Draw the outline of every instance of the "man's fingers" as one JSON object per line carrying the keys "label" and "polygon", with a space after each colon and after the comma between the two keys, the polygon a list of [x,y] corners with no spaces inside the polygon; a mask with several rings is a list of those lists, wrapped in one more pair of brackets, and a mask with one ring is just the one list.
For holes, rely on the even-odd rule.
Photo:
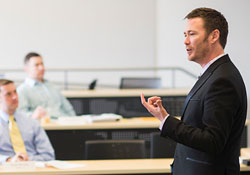
{"label": "man's fingers", "polygon": [[146,109],[151,113],[153,110],[154,105],[153,107],[153,105],[147,102],[146,102],[143,92],[141,95],[141,102]]}
{"label": "man's fingers", "polygon": [[141,103],[144,104],[146,102],[145,99],[144,95],[145,94],[141,93]]}
{"label": "man's fingers", "polygon": [[18,155],[17,153],[17,156],[20,162],[21,161],[28,161],[28,157],[27,154],[23,153],[19,153]]}
{"label": "man's fingers", "polygon": [[158,100],[162,100],[160,99],[162,98],[155,96],[148,98],[148,103],[154,104],[152,103],[154,103]]}
{"label": "man's fingers", "polygon": [[157,100],[156,102],[157,106],[162,107],[162,100]]}
{"label": "man's fingers", "polygon": [[150,105],[146,102],[143,92],[141,95],[141,102],[144,106],[145,108],[149,109],[150,107]]}
{"label": "man's fingers", "polygon": [[148,102],[149,104],[154,106],[157,107],[157,101],[160,100],[161,100],[161,98],[156,96],[152,97],[151,96],[148,100]]}

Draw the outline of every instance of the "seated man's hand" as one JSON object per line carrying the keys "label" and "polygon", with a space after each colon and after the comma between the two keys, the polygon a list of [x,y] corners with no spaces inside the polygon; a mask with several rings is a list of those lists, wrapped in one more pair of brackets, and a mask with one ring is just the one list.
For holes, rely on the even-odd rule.
{"label": "seated man's hand", "polygon": [[36,119],[40,119],[47,115],[47,111],[43,108],[44,107],[38,106],[35,110],[32,115],[32,118]]}
{"label": "seated man's hand", "polygon": [[13,157],[11,157],[7,159],[7,162],[13,162],[28,161],[29,160],[27,154],[22,153],[18,153]]}

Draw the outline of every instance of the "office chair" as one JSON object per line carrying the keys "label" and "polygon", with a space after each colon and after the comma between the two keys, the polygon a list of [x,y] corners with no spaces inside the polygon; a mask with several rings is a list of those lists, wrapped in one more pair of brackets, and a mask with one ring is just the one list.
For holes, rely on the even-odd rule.
{"label": "office chair", "polygon": [[128,77],[123,77],[122,79],[121,77],[120,88],[121,89],[160,89],[161,87],[161,78],[154,77],[150,78],[146,78],[140,77],[136,78]]}
{"label": "office chair", "polygon": [[97,79],[96,79],[92,81],[89,85],[88,89],[90,90],[94,90],[96,86],[97,82]]}
{"label": "office chair", "polygon": [[161,137],[159,132],[155,132],[150,134],[150,158],[173,158],[174,156],[176,146],[176,142],[169,138]]}
{"label": "office chair", "polygon": [[128,159],[145,158],[145,140],[89,140],[85,142],[85,158],[86,160],[109,159]]}

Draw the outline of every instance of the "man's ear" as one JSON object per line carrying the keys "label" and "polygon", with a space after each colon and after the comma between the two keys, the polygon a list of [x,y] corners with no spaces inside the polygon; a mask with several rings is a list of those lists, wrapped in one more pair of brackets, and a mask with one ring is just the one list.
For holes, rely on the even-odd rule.
{"label": "man's ear", "polygon": [[211,39],[211,43],[215,43],[215,42],[219,41],[220,35],[220,31],[218,29],[214,29],[216,30],[212,31],[210,35]]}

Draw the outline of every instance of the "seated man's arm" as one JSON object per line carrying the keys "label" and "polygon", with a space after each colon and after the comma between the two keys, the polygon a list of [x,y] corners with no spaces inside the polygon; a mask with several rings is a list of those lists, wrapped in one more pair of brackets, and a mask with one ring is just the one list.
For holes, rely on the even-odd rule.
{"label": "seated man's arm", "polygon": [[76,114],[73,108],[73,107],[69,101],[61,94],[61,104],[62,102],[61,110],[66,114],[64,115],[71,116],[76,116]]}
{"label": "seated man's arm", "polygon": [[34,153],[34,154],[29,155],[29,160],[42,161],[54,160],[55,158],[54,150],[46,133],[43,128],[42,128],[38,122],[39,121],[35,121],[34,132],[34,138],[33,143],[35,148]]}

